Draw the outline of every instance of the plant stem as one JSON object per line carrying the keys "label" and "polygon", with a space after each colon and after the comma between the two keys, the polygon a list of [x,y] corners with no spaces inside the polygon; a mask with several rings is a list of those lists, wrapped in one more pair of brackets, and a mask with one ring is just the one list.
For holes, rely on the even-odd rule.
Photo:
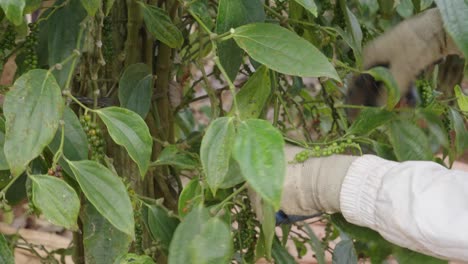
{"label": "plant stem", "polygon": [[62,120],[60,121],[61,125],[61,139],[60,143],[59,148],[55,154],[53,158],[52,167],[55,168],[55,166],[58,162],[58,161],[63,154],[64,139],[65,135],[64,121]]}

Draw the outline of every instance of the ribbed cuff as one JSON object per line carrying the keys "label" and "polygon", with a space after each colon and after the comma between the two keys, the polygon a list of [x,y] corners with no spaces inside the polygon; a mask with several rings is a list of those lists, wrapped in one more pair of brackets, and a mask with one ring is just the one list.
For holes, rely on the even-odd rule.
{"label": "ribbed cuff", "polygon": [[375,202],[381,185],[382,179],[387,171],[398,163],[396,162],[385,160],[373,155],[364,155],[364,156],[357,158],[350,166],[344,179],[340,194],[340,208],[342,213],[347,221],[354,224],[371,228],[375,226]]}

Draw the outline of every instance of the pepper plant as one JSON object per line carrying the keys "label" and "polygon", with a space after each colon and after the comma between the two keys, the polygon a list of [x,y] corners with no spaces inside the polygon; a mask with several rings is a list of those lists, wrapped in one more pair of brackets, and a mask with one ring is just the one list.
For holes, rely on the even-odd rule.
{"label": "pepper plant", "polygon": [[[275,213],[280,206],[286,164],[283,151],[286,142],[306,148],[293,162],[340,153],[353,154],[372,153],[391,160],[432,160],[448,166],[467,149],[468,141],[465,125],[468,103],[459,86],[453,87],[454,97],[446,99],[436,90],[437,74],[430,72],[417,81],[422,100],[415,108],[396,108],[401,96],[393,78],[384,67],[365,71],[386,84],[389,99],[384,107],[369,107],[344,104],[347,75],[361,73],[362,46],[402,19],[436,5],[440,8],[448,31],[468,56],[468,16],[466,1],[420,0],[381,1],[261,0],[68,0],[2,0],[0,4],[0,69],[7,71],[15,63],[17,68],[12,82],[1,86],[3,102],[0,120],[0,198],[4,217],[12,214],[12,207],[27,202],[30,215],[42,215],[53,224],[73,231],[74,239],[70,249],[53,251],[42,259],[47,263],[58,263],[57,256],[71,254],[76,263],[252,263],[261,258],[277,263],[293,263],[307,252],[306,243],[311,246],[318,263],[325,263],[325,251],[332,252],[334,263],[355,263],[362,257],[379,264],[392,254],[400,263],[436,263],[444,262],[388,243],[376,232],[347,223],[341,215],[324,215],[314,219],[326,224],[326,236],[318,238],[307,225],[284,225],[275,233]],[[14,237],[0,236],[0,263],[14,263],[12,252],[18,241]],[[247,192],[256,192],[263,202],[255,208],[263,214],[256,216]],[[358,109],[362,112],[352,123],[347,116],[347,109]],[[287,240],[292,240],[298,251],[294,256],[285,248]],[[333,248],[330,243],[339,237],[341,241]]]}

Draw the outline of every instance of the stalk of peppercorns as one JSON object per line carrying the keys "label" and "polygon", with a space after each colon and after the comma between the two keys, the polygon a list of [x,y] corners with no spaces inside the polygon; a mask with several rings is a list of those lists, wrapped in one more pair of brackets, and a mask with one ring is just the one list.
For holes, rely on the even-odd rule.
{"label": "stalk of peppercorns", "polygon": [[346,149],[351,148],[360,149],[359,144],[355,142],[350,138],[338,142],[334,142],[331,144],[323,146],[316,146],[312,148],[308,149],[304,149],[304,150],[296,154],[295,159],[296,162],[303,162],[312,157],[318,157],[331,156],[329,155],[344,153]]}
{"label": "stalk of peppercorns", "polygon": [[13,26],[13,25],[8,24],[8,25],[5,31],[2,36],[1,40],[0,41],[0,50],[2,58],[4,58],[5,54],[6,51],[11,50],[15,47],[16,43],[15,42],[16,36],[16,32]]}
{"label": "stalk of peppercorns", "polygon": [[108,64],[113,60],[114,54],[113,42],[112,31],[112,21],[110,16],[104,18],[103,23],[102,33],[103,47],[102,45],[104,60],[105,58],[106,64]]}
{"label": "stalk of peppercorns", "polygon": [[24,45],[25,58],[24,62],[24,66],[27,72],[28,71],[34,69],[36,69],[38,64],[38,58],[36,50],[36,47],[38,43],[38,37],[37,39],[38,29],[38,24],[36,23],[29,23],[28,26],[30,30],[30,34],[26,37]]}
{"label": "stalk of peppercorns", "polygon": [[234,236],[234,249],[237,251],[241,251],[246,250],[244,257],[246,260],[253,259],[255,254],[255,247],[258,237],[258,232],[256,227],[260,226],[259,222],[255,219],[255,214],[252,209],[249,199],[245,196],[242,201],[243,201],[242,209],[236,214],[236,218],[238,226]]}
{"label": "stalk of peppercorns", "polygon": [[92,121],[92,119],[90,115],[86,113],[80,117],[80,121],[85,132],[87,136],[90,153],[90,158],[95,161],[99,162],[103,161],[105,155],[104,146],[105,144],[103,136],[102,131],[96,123]]}

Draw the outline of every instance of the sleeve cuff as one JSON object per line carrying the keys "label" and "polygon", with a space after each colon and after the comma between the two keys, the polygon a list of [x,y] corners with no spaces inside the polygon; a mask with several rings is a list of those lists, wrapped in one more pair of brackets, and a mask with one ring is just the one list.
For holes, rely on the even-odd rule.
{"label": "sleeve cuff", "polygon": [[375,204],[378,192],[382,183],[382,179],[386,172],[398,163],[393,161],[389,161],[373,155],[365,155],[356,159],[349,168],[343,182],[340,194],[340,208],[343,215],[348,222],[361,226],[365,226],[371,228],[375,228],[376,223],[375,216]]}

